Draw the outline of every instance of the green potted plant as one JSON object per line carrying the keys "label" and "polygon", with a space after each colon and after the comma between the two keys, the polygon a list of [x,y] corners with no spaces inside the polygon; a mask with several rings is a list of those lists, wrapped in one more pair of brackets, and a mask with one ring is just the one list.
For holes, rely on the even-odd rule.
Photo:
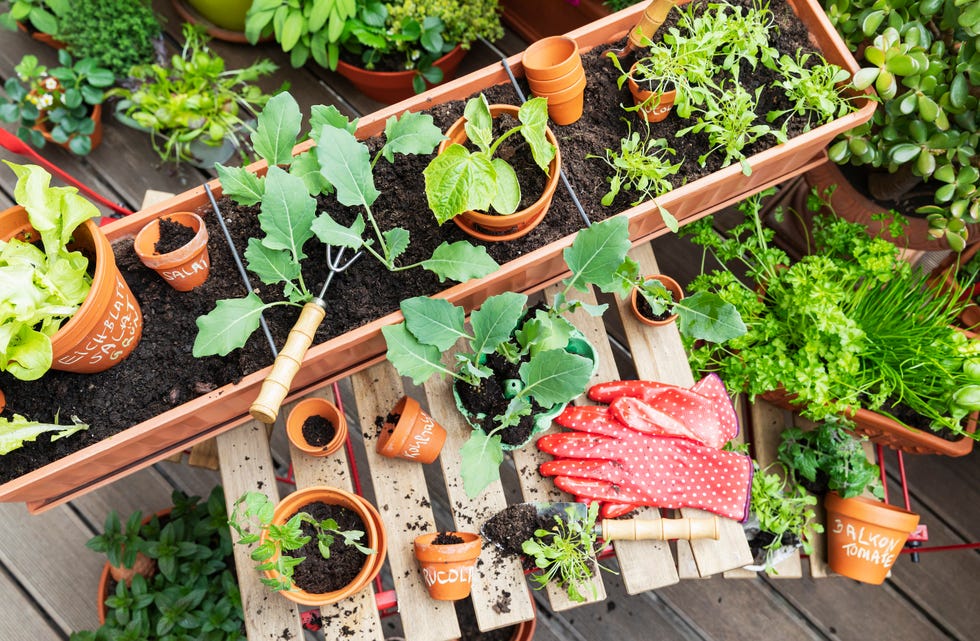
{"label": "green potted plant", "polygon": [[[980,32],[980,13],[971,5],[952,0],[907,3],[901,0],[824,0],[827,15],[852,51],[863,51],[863,67],[854,77],[857,88],[874,88],[881,103],[872,120],[842,135],[828,150],[830,158],[841,165],[850,165],[846,174],[854,177],[854,189],[838,192],[838,199],[857,196],[864,209],[840,213],[880,228],[882,224],[871,219],[871,215],[886,212],[915,191],[927,190],[928,200],[914,210],[921,218],[898,242],[921,248],[940,248],[935,239],[960,252],[980,221],[980,174],[973,159],[978,142],[976,118],[980,74],[975,54]],[[843,188],[841,172],[828,170],[808,177],[811,186],[822,187],[836,182]]]}
{"label": "green potted plant", "polygon": [[880,480],[880,468],[868,459],[861,443],[863,439],[855,437],[840,426],[839,421],[831,419],[822,423],[814,429],[805,431],[795,427],[787,429],[782,433],[778,451],[778,460],[784,466],[792,481],[820,497],[833,490],[844,498],[856,497],[866,491],[878,498],[884,498],[884,490]]}
{"label": "green potted plant", "polygon": [[210,169],[216,162],[224,162],[236,152],[245,157],[248,111],[258,111],[270,98],[254,82],[260,77],[273,73],[277,67],[272,62],[263,59],[243,69],[233,70],[226,69],[224,60],[207,48],[207,37],[193,26],[185,25],[183,32],[185,41],[180,54],[172,56],[169,67],[156,64],[133,67],[129,72],[138,84],[136,88],[115,88],[110,94],[121,99],[116,106],[116,116],[125,124],[150,133],[154,149],[163,161],[187,162]]}
{"label": "green potted plant", "polygon": [[801,547],[805,554],[812,554],[812,540],[815,535],[823,532],[823,525],[815,521],[817,498],[807,493],[802,486],[792,481],[787,481],[779,474],[759,469],[757,465],[752,480],[749,519],[744,525],[754,561],[747,569],[774,573],[774,567],[788,554]]}
{"label": "green potted plant", "polygon": [[58,53],[59,66],[50,69],[40,64],[35,56],[29,54],[24,56],[15,68],[16,76],[10,76],[4,84],[5,97],[0,98],[0,121],[18,125],[17,136],[40,149],[48,141],[61,145],[78,155],[86,155],[100,143],[102,138],[101,106],[106,97],[105,89],[113,85],[115,78],[110,70],[98,66],[96,59],[88,58],[75,61],[67,51],[63,50]]}
{"label": "green potted plant", "polygon": [[118,79],[128,78],[131,67],[135,65],[149,64],[163,57],[162,27],[148,0],[71,0],[69,12],[63,15],[57,37],[65,42],[68,50],[76,58],[95,58],[100,66],[110,69]]}
{"label": "green potted plant", "polygon": [[64,47],[63,43],[57,40],[59,34],[61,22],[68,13],[71,7],[69,0],[13,0],[8,3],[7,11],[0,12],[0,27],[13,31],[23,28],[39,41],[59,47]]}

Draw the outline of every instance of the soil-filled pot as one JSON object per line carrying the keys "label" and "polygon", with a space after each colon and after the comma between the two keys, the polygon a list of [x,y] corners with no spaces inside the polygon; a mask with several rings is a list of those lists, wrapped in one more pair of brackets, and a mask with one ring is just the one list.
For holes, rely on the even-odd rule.
{"label": "soil-filled pot", "polygon": [[210,36],[221,40],[243,44],[248,42],[244,32],[246,15],[252,4],[252,0],[171,0],[174,8],[183,20],[196,24],[201,24]]}
{"label": "soil-filled pot", "polygon": [[438,457],[446,438],[446,430],[427,414],[414,399],[404,395],[398,402],[389,414],[388,418],[382,426],[375,449],[379,454],[392,458],[397,458],[424,463],[431,463]]}
{"label": "soil-filled pot", "polygon": [[436,600],[455,601],[469,596],[472,583],[473,569],[482,549],[482,539],[480,535],[466,532],[440,532],[435,534],[421,535],[414,540],[415,557],[419,562],[430,597]]}
{"label": "soil-filled pot", "polygon": [[[355,594],[368,585],[378,574],[385,558],[387,538],[377,510],[362,497],[339,489],[322,486],[315,486],[298,490],[282,499],[275,509],[272,523],[281,525],[309,505],[318,502],[345,508],[355,513],[363,523],[366,537],[366,546],[375,550],[375,554],[367,555],[362,568],[350,583],[333,591],[321,593],[307,592],[295,586],[291,589],[279,592],[286,598],[302,605],[321,606],[338,602]],[[270,578],[275,579],[279,577],[272,569],[264,572]],[[265,541],[267,533],[263,532],[260,541]]]}
{"label": "soil-filled pot", "polygon": [[[413,70],[391,72],[369,70],[338,60],[336,72],[347,79],[362,93],[372,99],[385,104],[393,104],[410,98],[415,95],[413,82],[417,72]],[[442,69],[444,81],[451,80],[467,51],[458,45],[447,53],[433,62],[432,66]],[[426,86],[430,89],[433,85],[427,82]]]}
{"label": "soil-filled pot", "polygon": [[[97,104],[92,107],[92,111],[89,118],[94,124],[93,132],[89,135],[91,150],[96,149],[101,143],[103,137],[102,108],[102,104]],[[40,132],[47,143],[54,144],[71,151],[70,140],[63,143],[54,140],[50,132],[51,128],[45,119],[41,118],[33,128]]]}
{"label": "soil-filled pot", "polygon": [[[651,326],[660,326],[667,325],[675,321],[677,317],[676,313],[668,315],[664,318],[654,318],[648,315],[652,310],[642,297],[636,287],[631,291],[631,308],[635,317],[642,323]],[[654,274],[646,276],[646,280],[654,279],[660,282],[670,293],[674,302],[678,302],[684,299],[684,293],[682,288],[677,281],[670,277],[660,274]]]}
{"label": "soil-filled pot", "polygon": [[897,558],[908,537],[918,525],[920,515],[864,497],[841,498],[836,492],[830,492],[825,497],[824,504],[827,514],[826,532],[827,536],[828,564],[832,570],[847,577],[870,584],[881,584]]}
{"label": "soil-filled pot", "polygon": [[[208,251],[208,232],[203,220],[197,214],[186,212],[178,212],[149,222],[137,235],[134,242],[134,248],[143,264],[154,270],[177,291],[189,291],[205,282],[209,274],[210,266]],[[173,250],[160,253],[158,247],[161,242],[161,227],[165,222],[171,224],[166,227],[173,230],[175,225],[192,231],[192,236],[185,244]],[[168,241],[164,235],[163,242]]]}
{"label": "soil-filled pot", "polygon": [[[51,338],[52,350],[52,369],[82,373],[101,372],[119,363],[133,351],[139,342],[142,331],[142,315],[137,301],[117,268],[110,243],[95,222],[87,220],[75,230],[69,249],[79,250],[88,258],[92,279],[90,291],[80,308]],[[0,212],[0,238],[7,240],[16,237],[25,240],[38,238],[29,222],[26,209],[16,206]]]}
{"label": "soil-filled pot", "polygon": [[324,398],[314,397],[298,402],[289,413],[286,422],[287,435],[291,443],[306,454],[319,457],[330,455],[340,450],[347,438],[348,428],[346,418],[336,405]]}
{"label": "soil-filled pot", "polygon": [[[556,149],[555,156],[549,166],[548,179],[542,194],[533,204],[512,214],[506,215],[499,215],[469,210],[456,216],[453,221],[468,234],[478,239],[490,242],[504,242],[516,239],[528,234],[538,225],[548,212],[558,184],[561,167],[561,152],[554,134],[550,128],[546,128],[546,138]],[[454,143],[464,145],[469,140],[465,130],[466,118],[460,118],[446,132],[447,139],[440,143],[437,153],[441,153]],[[493,119],[506,114],[517,121],[519,107],[511,105],[490,105],[490,112]]]}

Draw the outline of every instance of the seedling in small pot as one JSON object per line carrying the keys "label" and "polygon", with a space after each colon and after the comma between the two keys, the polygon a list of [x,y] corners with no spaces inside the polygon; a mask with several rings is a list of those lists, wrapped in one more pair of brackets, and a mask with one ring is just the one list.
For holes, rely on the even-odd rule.
{"label": "seedling in small pot", "polygon": [[821,495],[834,490],[844,498],[861,495],[866,489],[879,498],[885,497],[880,480],[880,468],[868,460],[861,439],[845,431],[831,419],[824,422],[813,430],[805,431],[795,427],[784,430],[778,450],[778,459],[786,468],[794,481]]}

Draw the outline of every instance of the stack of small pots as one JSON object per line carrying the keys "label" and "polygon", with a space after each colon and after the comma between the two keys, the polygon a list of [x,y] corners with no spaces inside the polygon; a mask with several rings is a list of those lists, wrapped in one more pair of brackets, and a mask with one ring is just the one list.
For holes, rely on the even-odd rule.
{"label": "stack of small pots", "polygon": [[525,52],[522,60],[527,80],[533,95],[547,99],[549,116],[557,125],[568,125],[577,121],[582,115],[584,107],[584,92],[586,85],[586,78],[577,43],[573,39],[563,36],[554,36],[541,39],[531,45]]}

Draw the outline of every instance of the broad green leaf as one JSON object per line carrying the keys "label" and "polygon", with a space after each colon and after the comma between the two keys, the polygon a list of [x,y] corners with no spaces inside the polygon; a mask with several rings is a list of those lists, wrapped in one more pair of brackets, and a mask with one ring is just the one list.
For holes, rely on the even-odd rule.
{"label": "broad green leaf", "polygon": [[914,74],[919,71],[918,64],[915,59],[909,56],[900,54],[889,58],[886,63],[886,69],[893,74],[900,76],[906,76]]}
{"label": "broad green leaf", "polygon": [[527,301],[527,295],[511,292],[507,292],[494,296],[488,297],[480,307],[471,313],[471,320],[474,336],[471,346],[474,353],[493,353],[496,349],[497,345],[509,339],[524,312]]}
{"label": "broad green leaf", "polygon": [[49,187],[51,175],[40,167],[33,165],[20,165],[4,160],[18,177],[14,192],[15,201],[26,208],[31,224],[40,234],[47,256],[51,258],[62,253],[74,230],[86,220],[99,216],[99,211],[93,204],[77,194],[77,189],[69,187]]}
{"label": "broad green leaf", "polygon": [[521,200],[520,186],[516,172],[510,164],[501,158],[492,158],[492,163],[496,173],[496,188],[495,193],[491,200],[491,206],[500,214],[504,215],[513,214],[517,209]]}
{"label": "broad green leaf", "polygon": [[504,457],[500,435],[487,436],[482,430],[474,429],[466,443],[459,450],[461,461],[460,472],[467,496],[472,499],[477,497],[488,486],[499,478],[499,467]]}
{"label": "broad green leaf", "polygon": [[674,306],[678,314],[679,330],[687,336],[716,343],[720,343],[744,335],[747,329],[736,307],[714,293],[701,291],[694,294]]}
{"label": "broad green leaf", "polygon": [[50,424],[31,421],[20,415],[14,414],[12,418],[0,417],[0,455],[4,455],[23,446],[24,442],[33,441],[41,434],[52,432],[57,432],[50,437],[52,441],[68,436],[82,430],[88,429],[88,425],[80,422],[76,417],[72,417],[74,425],[64,425]]}
{"label": "broad green leaf", "polygon": [[382,234],[387,250],[387,256],[390,267],[394,267],[395,262],[408,248],[410,241],[410,233],[404,228],[397,227],[384,231]]}
{"label": "broad green leaf", "polygon": [[518,117],[523,126],[520,133],[529,144],[531,149],[532,155],[536,163],[545,173],[550,175],[550,165],[557,152],[556,147],[549,142],[546,136],[546,132],[548,120],[547,99],[540,97],[535,97],[520,106]]}
{"label": "broad green leaf", "polygon": [[448,279],[462,283],[474,278],[482,278],[499,269],[499,265],[489,254],[484,246],[476,246],[466,241],[457,241],[451,244],[444,241],[433,252],[432,256],[421,263],[422,267],[436,274],[441,283]]}
{"label": "broad green leaf", "polygon": [[464,129],[470,142],[477,146],[483,152],[487,154],[493,141],[492,124],[492,119],[485,95],[481,94],[477,97],[469,100],[464,109]]}
{"label": "broad green leaf", "polygon": [[429,206],[440,225],[464,211],[471,210],[487,210],[495,193],[496,173],[492,163],[484,154],[472,154],[462,145],[452,144],[445,151],[434,158],[424,170],[425,188]]}
{"label": "broad green leaf", "polygon": [[878,76],[880,69],[876,67],[870,68],[862,68],[855,74],[852,83],[856,89],[863,90],[869,87],[874,83]]}
{"label": "broad green leaf", "polygon": [[297,44],[301,36],[305,30],[305,20],[301,12],[290,12],[283,23],[281,32],[278,38],[282,49],[286,52],[290,52]]}
{"label": "broad green leaf", "polygon": [[[48,336],[25,324],[21,324],[7,343],[3,356],[4,361],[3,368],[18,379],[27,381],[36,380],[42,376],[50,369],[53,360],[51,341]],[[0,451],[0,455],[7,452]]]}
{"label": "broad green leaf", "polygon": [[309,195],[302,180],[275,166],[270,166],[266,175],[265,190],[261,203],[261,212],[258,217],[262,229],[266,234],[261,243],[272,249],[281,249],[290,252],[297,262],[302,260],[306,257],[302,247],[313,235],[311,227],[316,211],[316,200]]}
{"label": "broad green leaf", "polygon": [[333,105],[313,105],[311,109],[310,123],[311,131],[315,134],[320,131],[324,125],[345,130],[352,134],[356,131],[358,119],[352,120],[342,113]]}
{"label": "broad green leaf", "polygon": [[342,205],[370,207],[381,193],[375,187],[371,167],[369,152],[365,145],[357,141],[349,131],[327,126],[321,127],[316,151],[323,176],[336,190],[337,199]]}
{"label": "broad green leaf", "polygon": [[569,321],[560,316],[547,314],[540,311],[534,318],[524,323],[520,330],[515,331],[515,336],[521,345],[529,352],[532,357],[539,353],[552,350],[562,350],[567,346],[572,333],[575,328]]}
{"label": "broad green leaf", "polygon": [[382,155],[388,162],[393,163],[395,152],[405,155],[412,154],[423,155],[432,153],[438,143],[445,139],[440,129],[433,124],[433,119],[431,115],[406,112],[399,118],[392,116],[386,121],[385,130],[385,137],[386,141],[381,151]]}
{"label": "broad green leaf", "polygon": [[270,249],[257,238],[250,238],[244,256],[248,269],[257,275],[264,284],[275,284],[281,282],[289,283],[300,278],[301,267],[291,256],[287,251],[276,249]]}
{"label": "broad green leaf", "polygon": [[243,167],[226,167],[220,164],[215,165],[222,188],[223,194],[231,198],[241,205],[250,206],[260,202],[264,193],[264,179],[247,170]]}
{"label": "broad green leaf", "polygon": [[581,291],[586,291],[588,284],[594,284],[604,291],[614,291],[620,284],[616,272],[630,247],[628,224],[623,217],[613,217],[579,231],[571,246],[565,249],[563,253],[564,260],[573,274],[567,281]]}
{"label": "broad green leaf", "polygon": [[363,246],[363,235],[365,227],[365,222],[363,216],[358,214],[350,228],[346,227],[335,221],[326,213],[322,213],[315,218],[311,226],[311,230],[321,242],[327,245],[338,247],[345,247],[356,250]]}
{"label": "broad green leaf", "polygon": [[386,357],[401,375],[411,378],[414,384],[420,385],[427,381],[432,375],[437,373],[448,374],[452,373],[441,363],[441,352],[437,347],[420,343],[408,330],[404,322],[399,324],[383,327],[382,332],[385,338],[387,346]]}
{"label": "broad green leaf", "polygon": [[332,4],[329,0],[313,0],[312,6],[310,11],[308,29],[313,33],[321,32],[326,24]]}
{"label": "broad green leaf", "polygon": [[581,356],[569,353],[561,349],[542,351],[520,366],[520,375],[525,384],[522,395],[532,397],[545,408],[549,408],[556,404],[569,402],[584,391],[590,379],[593,367],[592,361]]}
{"label": "broad green leaf", "polygon": [[267,306],[253,291],[244,298],[219,300],[213,310],[207,314],[197,318],[198,333],[193,346],[192,353],[195,358],[213,355],[225,356],[233,350],[244,346],[250,336],[259,326],[261,314]]}
{"label": "broad green leaf", "polygon": [[404,300],[400,306],[408,329],[420,343],[437,347],[440,351],[446,351],[461,338],[468,337],[464,330],[465,316],[464,310],[444,299],[420,296]]}
{"label": "broad green leaf", "polygon": [[289,167],[289,173],[303,180],[308,193],[315,196],[324,193],[328,193],[332,192],[332,187],[323,176],[320,171],[320,166],[314,149],[310,149],[294,157],[292,162]]}
{"label": "broad green leaf", "polygon": [[296,144],[302,123],[302,115],[297,102],[288,92],[282,92],[269,99],[257,119],[257,125],[251,139],[255,151],[272,166],[291,163],[292,158],[292,149]]}
{"label": "broad green leaf", "polygon": [[921,148],[917,145],[905,143],[903,144],[896,145],[889,150],[889,157],[891,161],[897,164],[903,164],[918,156]]}

